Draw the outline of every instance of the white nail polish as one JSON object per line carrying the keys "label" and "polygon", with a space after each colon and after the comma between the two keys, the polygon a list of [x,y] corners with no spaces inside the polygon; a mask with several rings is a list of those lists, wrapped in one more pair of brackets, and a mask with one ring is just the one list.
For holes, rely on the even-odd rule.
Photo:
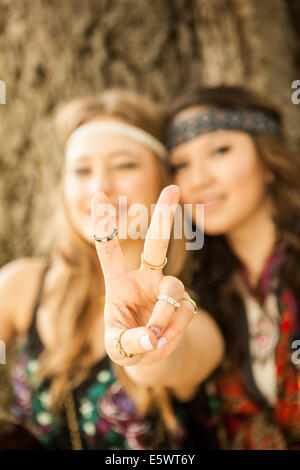
{"label": "white nail polish", "polygon": [[150,327],[150,331],[151,330],[156,334],[154,335],[158,336],[160,332],[160,329],[156,327]]}
{"label": "white nail polish", "polygon": [[167,339],[165,337],[161,337],[158,341],[157,346],[158,349],[162,347],[167,343]]}
{"label": "white nail polish", "polygon": [[152,344],[151,343],[148,335],[143,335],[140,339],[140,343],[143,348],[144,349],[149,351],[154,349]]}

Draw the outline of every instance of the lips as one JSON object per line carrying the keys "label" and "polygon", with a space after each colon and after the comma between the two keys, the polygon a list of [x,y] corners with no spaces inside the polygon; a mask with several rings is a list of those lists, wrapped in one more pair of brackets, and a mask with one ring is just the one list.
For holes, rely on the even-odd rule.
{"label": "lips", "polygon": [[224,201],[225,197],[224,196],[216,195],[207,195],[207,196],[200,198],[196,201],[196,204],[202,204],[203,206],[204,213],[206,213],[207,214],[216,210],[221,206]]}
{"label": "lips", "polygon": [[201,204],[210,205],[208,204],[213,204],[221,202],[224,198],[224,196],[214,195],[209,195],[211,196],[206,196],[198,199],[197,203]]}

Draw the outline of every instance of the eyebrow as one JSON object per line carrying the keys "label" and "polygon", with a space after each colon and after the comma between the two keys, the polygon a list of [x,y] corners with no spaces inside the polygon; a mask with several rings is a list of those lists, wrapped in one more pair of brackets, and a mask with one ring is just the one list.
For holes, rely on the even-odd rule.
{"label": "eyebrow", "polygon": [[[208,134],[205,135],[206,139],[202,142],[202,146],[207,148],[209,149],[219,145],[220,144],[219,140],[220,141],[226,140],[228,137],[228,135],[224,133],[228,131],[226,130],[221,130],[217,132],[216,132],[214,136],[211,136]],[[172,161],[172,157],[176,162],[177,158],[179,161],[180,159],[188,157],[189,153],[188,151],[184,151],[181,153],[180,151],[179,153],[172,156],[171,159]]]}
{"label": "eyebrow", "polygon": [[[118,150],[114,151],[109,154],[109,158],[115,158],[113,157],[124,156],[133,157],[137,158],[138,156],[138,154],[137,153],[133,151],[123,150]],[[76,162],[88,160],[90,160],[91,156],[87,154],[85,155],[80,155],[73,157],[72,161]]]}

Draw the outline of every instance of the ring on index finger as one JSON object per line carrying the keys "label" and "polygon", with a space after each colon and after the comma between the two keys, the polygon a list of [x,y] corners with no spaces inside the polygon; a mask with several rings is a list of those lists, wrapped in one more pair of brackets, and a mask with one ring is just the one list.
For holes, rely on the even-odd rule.
{"label": "ring on index finger", "polygon": [[112,233],[107,237],[103,238],[99,238],[94,234],[93,236],[96,241],[101,242],[106,242],[111,240],[117,236],[118,234],[118,230],[115,228],[114,228]]}

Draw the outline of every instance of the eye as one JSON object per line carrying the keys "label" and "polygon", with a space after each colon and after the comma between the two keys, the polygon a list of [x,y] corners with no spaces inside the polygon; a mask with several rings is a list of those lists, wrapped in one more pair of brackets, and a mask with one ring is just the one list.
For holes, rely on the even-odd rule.
{"label": "eye", "polygon": [[117,169],[133,169],[138,167],[137,163],[131,162],[127,162],[129,163],[124,163],[116,166]]}
{"label": "eye", "polygon": [[180,162],[182,163],[172,164],[171,167],[171,172],[174,173],[175,173],[186,168],[187,168],[188,164],[185,162]]}
{"label": "eye", "polygon": [[228,152],[230,150],[230,146],[221,146],[216,149],[212,151],[212,155],[224,154]]}
{"label": "eye", "polygon": [[89,175],[91,173],[91,169],[89,168],[78,168],[74,170],[75,173],[80,176],[83,175]]}

